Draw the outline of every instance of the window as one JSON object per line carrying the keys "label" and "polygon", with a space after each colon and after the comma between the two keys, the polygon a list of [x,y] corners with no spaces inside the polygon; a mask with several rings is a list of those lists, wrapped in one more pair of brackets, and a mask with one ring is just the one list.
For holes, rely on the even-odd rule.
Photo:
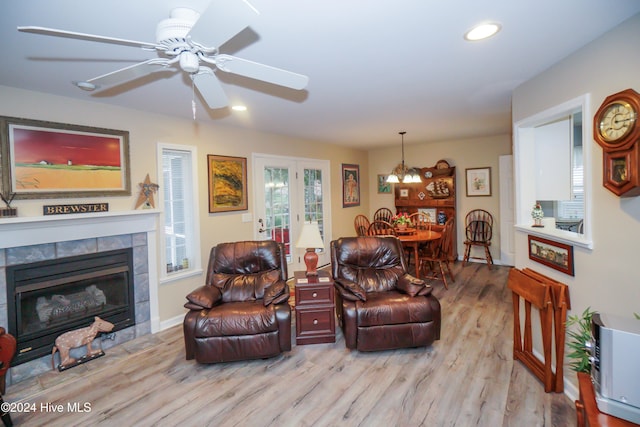
{"label": "window", "polygon": [[162,172],[162,182],[159,190],[163,213],[161,217],[164,233],[162,233],[162,250],[163,263],[166,267],[161,271],[161,279],[169,280],[192,274],[199,274],[201,269],[199,235],[199,223],[197,199],[197,182],[195,161],[196,157],[196,147],[159,144],[160,161],[159,168]]}
{"label": "window", "polygon": [[[591,144],[585,144],[584,139],[589,140],[591,135],[590,127],[583,121],[583,117],[589,117],[589,95],[585,95],[518,122],[514,126],[515,183],[517,196],[516,203],[516,228],[527,233],[545,236],[574,245],[591,248],[589,196],[590,189],[589,166]],[[547,219],[544,228],[532,228],[531,209],[536,202],[540,202]]]}

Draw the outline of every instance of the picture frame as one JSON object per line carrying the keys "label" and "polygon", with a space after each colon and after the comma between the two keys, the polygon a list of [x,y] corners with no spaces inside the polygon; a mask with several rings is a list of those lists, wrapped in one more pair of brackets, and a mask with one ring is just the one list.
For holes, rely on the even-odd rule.
{"label": "picture frame", "polygon": [[247,210],[248,206],[247,183],[247,158],[243,157],[239,157],[218,155],[207,155],[208,173],[209,212],[212,213]]}
{"label": "picture frame", "polygon": [[391,194],[392,190],[391,185],[390,183],[386,182],[388,175],[381,174],[377,174],[377,192],[380,194]]}
{"label": "picture frame", "polygon": [[571,276],[574,276],[573,246],[568,245],[532,235],[528,235],[529,258],[534,261],[542,264]]}
{"label": "picture frame", "polygon": [[2,178],[2,194],[17,199],[75,198],[86,197],[123,196],[131,195],[129,151],[129,131],[11,117],[0,116],[0,146]]}
{"label": "picture frame", "polygon": [[407,188],[403,188],[399,189],[399,197],[404,198],[408,198],[409,196],[409,189]]}
{"label": "picture frame", "polygon": [[437,220],[437,209],[435,208],[419,208],[418,211],[426,215],[428,219],[432,224],[436,224]]}
{"label": "picture frame", "polygon": [[466,175],[466,194],[468,197],[485,196],[491,196],[491,167],[483,167],[481,168],[469,168],[465,169]]}
{"label": "picture frame", "polygon": [[353,164],[342,164],[343,203],[343,207],[351,207],[360,205],[360,188],[359,169],[359,165]]}

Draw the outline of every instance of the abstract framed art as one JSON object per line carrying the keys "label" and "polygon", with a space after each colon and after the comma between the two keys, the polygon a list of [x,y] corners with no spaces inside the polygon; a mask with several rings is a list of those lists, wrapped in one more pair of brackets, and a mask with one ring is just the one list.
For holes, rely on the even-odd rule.
{"label": "abstract framed art", "polygon": [[65,198],[131,195],[129,155],[129,133],[125,131],[10,117],[0,117],[0,127],[2,166],[2,195],[15,195],[15,199]]}
{"label": "abstract framed art", "polygon": [[243,157],[239,157],[215,155],[208,155],[208,178],[209,200],[209,212],[212,213],[244,210],[248,210],[247,185],[247,159]]}

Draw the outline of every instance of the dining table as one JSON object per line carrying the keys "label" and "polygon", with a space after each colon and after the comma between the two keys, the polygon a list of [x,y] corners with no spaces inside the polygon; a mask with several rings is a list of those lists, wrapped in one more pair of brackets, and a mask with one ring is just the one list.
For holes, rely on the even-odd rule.
{"label": "dining table", "polygon": [[423,229],[409,229],[409,230],[398,232],[397,237],[403,244],[403,246],[413,249],[415,264],[415,277],[420,278],[419,271],[420,266],[419,259],[419,247],[421,244],[440,239],[442,237],[442,233],[436,231]]}

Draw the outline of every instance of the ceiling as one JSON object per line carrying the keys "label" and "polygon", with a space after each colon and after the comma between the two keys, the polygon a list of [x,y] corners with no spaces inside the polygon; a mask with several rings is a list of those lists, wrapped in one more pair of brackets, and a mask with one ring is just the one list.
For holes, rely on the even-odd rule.
{"label": "ceiling", "polygon": [[[231,103],[244,103],[249,111],[235,112],[228,108],[209,110],[195,92],[197,121],[240,127],[366,149],[399,142],[398,131],[405,130],[405,144],[510,133],[511,123],[511,90],[640,11],[639,0],[539,0],[535,1],[485,0],[434,1],[430,0],[250,0],[260,14],[255,23],[222,46],[219,51],[309,76],[307,89],[300,91],[217,72]],[[0,85],[123,106],[192,120],[192,91],[190,80],[180,73],[167,77],[161,72],[96,92],[84,92],[72,84],[155,57],[156,53],[130,47],[17,32],[16,26],[38,26],[155,43],[155,25],[177,6],[203,11],[210,0],[58,0],[54,1],[24,0],[4,3],[0,20],[0,36],[4,56],[0,63]],[[491,39],[478,42],[464,41],[463,33],[482,20],[500,22],[503,30]]]}

